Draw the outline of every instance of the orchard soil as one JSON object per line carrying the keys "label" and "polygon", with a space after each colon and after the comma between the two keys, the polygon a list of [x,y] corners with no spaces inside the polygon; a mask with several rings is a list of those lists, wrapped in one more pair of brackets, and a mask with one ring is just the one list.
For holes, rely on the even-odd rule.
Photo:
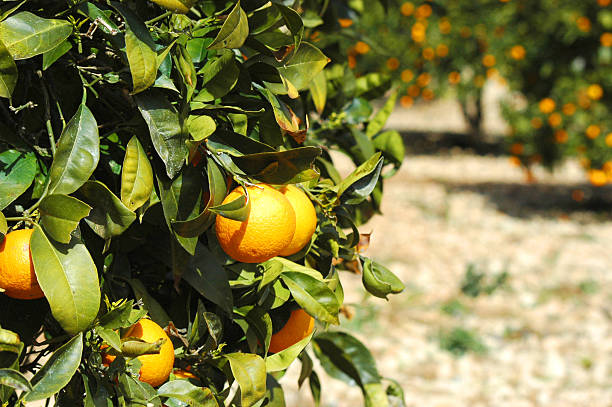
{"label": "orchard soil", "polygon": [[[381,215],[360,229],[372,233],[368,255],[388,265],[408,286],[402,294],[391,297],[389,302],[365,295],[357,275],[343,274],[347,302],[354,315],[350,321],[342,320],[372,350],[382,376],[396,379],[404,387],[407,406],[449,407],[612,406],[612,398],[612,190],[608,188],[593,188],[585,183],[585,174],[575,163],[569,163],[551,175],[538,167],[535,172],[537,183],[526,183],[524,171],[511,165],[507,156],[477,155],[451,149],[437,154],[407,156],[400,172],[386,183]],[[322,382],[322,407],[351,407],[362,404],[360,392],[324,375]],[[504,272],[508,274],[507,281],[491,292],[472,297],[461,292],[468,267],[490,279]],[[307,383],[297,392],[295,383],[300,363],[296,363],[285,378],[287,406],[313,406]],[[449,344],[448,340],[459,327],[474,341],[460,337]],[[393,114],[392,123],[400,122],[412,113],[401,110]],[[341,167],[350,172],[350,164],[341,156],[334,156]]]}

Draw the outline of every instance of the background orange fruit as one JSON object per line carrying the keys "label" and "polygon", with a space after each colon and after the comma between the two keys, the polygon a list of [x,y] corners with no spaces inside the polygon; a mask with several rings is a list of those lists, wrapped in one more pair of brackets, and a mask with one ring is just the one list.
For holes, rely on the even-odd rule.
{"label": "background orange fruit", "polygon": [[[131,327],[121,338],[139,338],[149,343],[153,343],[161,339],[166,339],[160,350],[159,354],[149,354],[138,356],[138,358],[142,364],[139,379],[155,387],[160,385],[166,381],[172,371],[174,363],[174,348],[170,339],[163,329],[158,324],[151,320],[147,319],[142,319]],[[108,366],[115,358],[115,356],[104,354],[103,359],[104,364]]]}
{"label": "background orange fruit", "polygon": [[312,203],[306,194],[299,188],[294,185],[288,185],[279,190],[289,201],[292,206],[296,216],[296,226],[294,234],[290,244],[280,252],[280,256],[289,256],[298,252],[306,245],[310,242],[311,238],[315,231],[317,223],[317,217],[315,209]]}
{"label": "background orange fruit", "polygon": [[37,299],[45,296],[39,285],[36,276],[30,253],[30,238],[34,229],[22,229],[13,231],[7,234],[0,245],[0,288],[4,289],[7,296],[18,299]]}
{"label": "background orange fruit", "polygon": [[314,319],[302,309],[297,309],[292,312],[287,322],[282,329],[272,335],[269,348],[269,352],[273,353],[277,353],[295,344],[306,337],[311,334],[314,328]]}
{"label": "background orange fruit", "polygon": [[[280,192],[268,185],[261,184],[247,187],[250,200],[250,212],[247,219],[242,222],[226,218],[217,215],[215,229],[217,238],[223,250],[234,260],[247,263],[260,263],[276,256],[291,243],[296,227],[296,215],[288,199]],[[223,204],[231,202],[245,193],[242,187],[237,187],[224,199]]]}

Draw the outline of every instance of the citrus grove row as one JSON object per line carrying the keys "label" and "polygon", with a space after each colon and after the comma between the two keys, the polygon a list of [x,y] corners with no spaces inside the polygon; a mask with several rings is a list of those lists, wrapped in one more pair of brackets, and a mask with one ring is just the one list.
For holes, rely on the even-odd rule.
{"label": "citrus grove row", "polygon": [[[190,0],[70,1],[31,0],[0,3],[0,382],[0,404],[4,407],[42,400],[61,406],[285,406],[285,399],[280,380],[291,363],[300,363],[299,386],[307,382],[317,406],[325,397],[325,388],[313,361],[330,376],[362,389],[365,406],[383,406],[402,402],[402,388],[378,370],[370,351],[355,337],[341,327],[341,314],[350,315],[344,303],[343,278],[357,275],[370,295],[384,299],[403,290],[403,284],[388,268],[364,255],[369,239],[358,228],[380,210],[384,180],[400,168],[405,150],[399,133],[383,129],[397,98],[391,77],[377,72],[355,74],[347,65],[339,33],[347,21],[358,21],[364,11],[362,2],[324,1],[202,1]],[[351,157],[356,169],[344,178],[335,167],[331,151]]]}
{"label": "citrus grove row", "polygon": [[502,103],[502,112],[510,128],[507,146],[513,163],[528,168],[537,162],[552,168],[566,158],[577,158],[582,164],[591,183],[599,187],[612,181],[612,126],[609,101],[612,94],[610,64],[612,57],[612,3],[608,0],[570,1],[548,0],[482,0],[466,2],[460,1],[414,1],[394,0],[395,13],[388,13],[383,6],[374,3],[365,17],[345,24],[343,30],[347,34],[342,43],[347,52],[347,63],[356,73],[377,72],[392,76],[400,85],[399,102],[407,108],[420,100],[429,101],[450,93],[459,100],[471,134],[477,140],[481,137],[483,89],[487,80],[508,87],[509,95]]}

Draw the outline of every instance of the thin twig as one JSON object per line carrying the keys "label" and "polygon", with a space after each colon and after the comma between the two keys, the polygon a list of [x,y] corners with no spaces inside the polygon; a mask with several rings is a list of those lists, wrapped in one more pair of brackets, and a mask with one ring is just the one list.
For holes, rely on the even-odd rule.
{"label": "thin twig", "polygon": [[46,85],[42,79],[43,75],[42,76],[42,71],[38,70],[36,72],[40,80],[43,93],[44,100],[45,114],[45,121],[51,149],[52,156],[55,156],[56,148],[55,139],[51,122],[51,118],[49,98],[49,93],[46,87]]}

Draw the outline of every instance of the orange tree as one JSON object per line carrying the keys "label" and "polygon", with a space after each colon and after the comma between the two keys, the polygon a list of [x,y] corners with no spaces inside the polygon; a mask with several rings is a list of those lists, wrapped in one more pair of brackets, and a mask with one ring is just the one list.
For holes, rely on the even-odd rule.
{"label": "orange tree", "polygon": [[578,157],[588,172],[590,181],[595,185],[603,185],[612,179],[612,132],[609,109],[611,85],[610,79],[612,56],[612,14],[609,1],[578,2],[542,0],[534,2],[510,2],[505,6],[512,10],[510,23],[513,29],[506,39],[503,67],[511,88],[520,92],[521,98],[517,101],[506,103],[504,112],[512,128],[512,153],[526,166],[539,161],[551,168],[565,157]]}
{"label": "orange tree", "polygon": [[[382,131],[395,99],[374,112],[370,101],[383,95],[391,83],[376,75],[356,77],[347,67],[336,33],[346,12],[359,19],[359,11],[339,1],[267,2],[169,0],[135,1],[34,0],[3,3],[0,7],[0,342],[0,405],[9,406],[54,398],[57,405],[117,406],[224,406],[285,405],[279,379],[295,359],[301,360],[300,385],[307,380],[317,404],[324,388],[312,364],[315,356],[329,375],[361,388],[367,406],[385,406],[402,395],[400,387],[380,374],[368,349],[351,334],[336,327],[343,302],[342,271],[361,273],[364,289],[380,299],[402,291],[403,285],[386,267],[360,254],[358,226],[379,210],[384,180],[400,166],[405,149],[397,132]],[[338,150],[350,156],[357,168],[343,179],[334,165],[330,150]],[[245,246],[262,257],[235,257]],[[256,239],[243,239],[248,230],[255,230]],[[261,199],[261,190],[270,192],[268,200]]]}

